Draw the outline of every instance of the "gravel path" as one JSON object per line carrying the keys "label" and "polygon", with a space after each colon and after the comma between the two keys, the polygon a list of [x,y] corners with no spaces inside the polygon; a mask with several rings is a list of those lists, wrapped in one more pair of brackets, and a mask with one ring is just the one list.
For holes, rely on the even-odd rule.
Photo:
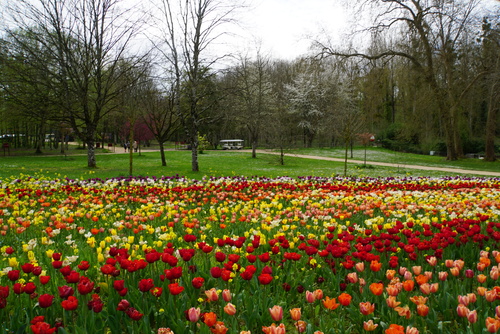
{"label": "gravel path", "polygon": [[[412,165],[378,162],[368,161],[365,163],[372,165],[383,166],[387,167],[412,169],[427,170],[433,170],[437,171],[459,173],[463,174],[480,175],[487,176],[500,177],[500,172],[481,171],[475,170],[470,170],[458,168],[452,168],[436,167],[416,165]],[[306,155],[298,154],[291,154],[287,153],[286,155],[291,156],[302,158],[310,159],[331,161],[340,162],[344,162],[344,159],[340,158],[325,157],[319,156]],[[280,153],[264,150],[257,150],[257,153],[266,154],[272,154],[277,155]],[[354,160],[348,159],[348,163],[364,164],[364,161],[360,160]],[[250,150],[244,150],[250,152]]]}

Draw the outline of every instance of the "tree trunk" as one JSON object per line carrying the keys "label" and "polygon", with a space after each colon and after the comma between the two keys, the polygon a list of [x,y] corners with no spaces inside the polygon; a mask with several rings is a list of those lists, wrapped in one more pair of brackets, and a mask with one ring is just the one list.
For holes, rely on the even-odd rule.
{"label": "tree trunk", "polygon": [[128,147],[129,151],[129,176],[133,176],[133,153],[134,149],[133,145],[134,141],[134,129],[135,123],[131,122],[130,123],[129,143]]}
{"label": "tree trunk", "polygon": [[282,144],[280,147],[280,165],[284,165],[284,148]]}
{"label": "tree trunk", "polygon": [[198,154],[198,141],[197,137],[193,137],[191,141],[191,150],[192,170],[193,172],[197,172],[199,171]]}
{"label": "tree trunk", "polygon": [[95,150],[95,143],[93,139],[91,139],[87,141],[87,151],[88,167],[91,168],[95,168],[97,167],[96,163]]}
{"label": "tree trunk", "polygon": [[252,142],[252,158],[256,158],[256,151],[257,143],[254,139]]}
{"label": "tree trunk", "polygon": [[348,155],[349,145],[349,141],[346,141],[345,144],[345,152],[344,169],[344,177],[348,176],[347,175],[347,167]]}
{"label": "tree trunk", "polygon": [[164,144],[163,141],[159,141],[159,146],[161,158],[162,166],[167,166],[165,154],[164,148]]}

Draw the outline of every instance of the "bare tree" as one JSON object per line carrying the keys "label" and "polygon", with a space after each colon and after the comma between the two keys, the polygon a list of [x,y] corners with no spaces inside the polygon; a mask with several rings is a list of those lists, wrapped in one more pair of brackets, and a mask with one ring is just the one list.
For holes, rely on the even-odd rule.
{"label": "bare tree", "polygon": [[373,5],[372,9],[376,16],[374,25],[368,29],[373,33],[390,30],[406,37],[399,43],[375,53],[359,52],[355,50],[341,51],[317,41],[316,46],[320,48],[319,55],[324,56],[359,57],[371,60],[394,57],[402,57],[408,60],[422,74],[425,81],[431,88],[438,107],[440,120],[444,128],[447,150],[447,159],[456,161],[463,153],[460,137],[460,117],[459,108],[466,93],[483,73],[478,73],[475,77],[461,78],[456,77],[455,67],[458,61],[457,50],[473,25],[475,10],[479,1],[475,0],[454,1],[436,0],[367,0],[362,2],[363,7]]}
{"label": "bare tree", "polygon": [[[95,146],[98,124],[108,113],[119,107],[117,96],[122,88],[119,82],[130,82],[119,79],[139,63],[140,58],[128,55],[126,51],[137,32],[138,25],[136,20],[131,19],[130,11],[119,9],[120,0],[20,0],[9,2],[8,7],[12,24],[17,30],[6,29],[7,35],[15,38],[17,31],[28,34],[51,51],[51,56],[58,64],[49,70],[59,83],[58,92],[60,108],[64,111],[62,117],[71,125],[76,135],[82,139],[87,147],[87,167],[96,167]],[[26,48],[25,53],[33,54],[37,51],[32,48]],[[130,66],[117,66],[125,59]]]}
{"label": "bare tree", "polygon": [[272,88],[269,76],[270,62],[269,58],[264,56],[257,52],[257,56],[255,60],[251,60],[247,55],[240,58],[238,66],[235,67],[233,72],[234,76],[234,86],[231,91],[237,96],[235,108],[238,114],[235,118],[242,124],[247,128],[252,149],[252,158],[256,158],[256,151],[259,139],[260,138],[265,117],[269,114],[269,107]]}
{"label": "bare tree", "polygon": [[[231,16],[239,5],[227,1],[217,0],[180,0],[176,2],[165,0],[153,0],[160,14],[157,21],[160,26],[162,43],[157,45],[166,63],[170,65],[173,80],[174,94],[174,109],[184,129],[185,134],[191,147],[192,171],[199,171],[198,156],[198,139],[200,123],[207,106],[203,101],[207,99],[207,94],[211,92],[205,89],[203,83],[210,74],[211,68],[219,58],[215,57],[209,57],[208,49],[223,33],[220,29],[222,25],[231,22]],[[171,6],[176,3],[176,7]]]}
{"label": "bare tree", "polygon": [[333,117],[335,122],[334,132],[342,139],[345,149],[344,172],[345,177],[347,174],[347,170],[348,152],[350,144],[353,142],[357,135],[363,127],[364,123],[364,119],[359,104],[359,98],[353,85],[348,79],[346,82],[340,84],[337,94],[337,100],[335,113]]}
{"label": "bare tree", "polygon": [[141,105],[144,111],[142,118],[146,125],[153,134],[159,145],[162,166],[167,166],[167,163],[165,153],[165,142],[170,139],[172,135],[178,128],[178,121],[174,112],[174,96],[173,89],[170,89],[164,93],[160,92],[155,86],[153,82],[150,82],[149,86],[141,93]]}

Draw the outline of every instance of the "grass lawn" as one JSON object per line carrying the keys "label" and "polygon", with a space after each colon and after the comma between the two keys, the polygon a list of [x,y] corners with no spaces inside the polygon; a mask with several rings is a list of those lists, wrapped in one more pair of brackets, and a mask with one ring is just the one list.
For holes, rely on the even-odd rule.
{"label": "grass lawn", "polygon": [[[252,159],[250,153],[235,151],[207,151],[199,156],[200,173],[191,172],[191,151],[166,151],[167,166],[162,168],[159,152],[134,153],[133,162],[133,176],[171,176],[178,175],[183,177],[200,179],[204,177],[219,176],[255,176],[278,177],[319,176],[328,177],[338,175],[343,175],[344,167],[343,163],[299,158],[293,157],[294,153],[343,158],[343,149],[311,149],[287,151],[284,166],[279,165],[277,156],[259,153],[257,159]],[[88,169],[84,150],[69,150],[67,156],[54,155],[55,152],[39,156],[17,155],[15,151],[11,156],[0,156],[0,178],[16,177],[22,174],[31,176],[42,175],[53,177],[66,177],[76,179],[120,177],[129,175],[129,154],[124,154],[122,148],[116,148],[117,154],[106,153],[98,150],[97,161],[98,169]],[[431,177],[461,175],[457,174],[409,169],[405,169],[403,165],[420,164],[428,166],[450,167],[481,170],[500,171],[500,162],[488,163],[480,160],[468,159],[455,162],[447,162],[442,157],[424,156],[410,154],[396,153],[377,148],[370,148],[367,154],[367,160],[393,163],[398,166],[393,168],[368,165],[367,169],[358,163],[348,163],[348,175],[357,177],[422,176]],[[363,160],[364,148],[357,148],[354,152],[354,160]]]}

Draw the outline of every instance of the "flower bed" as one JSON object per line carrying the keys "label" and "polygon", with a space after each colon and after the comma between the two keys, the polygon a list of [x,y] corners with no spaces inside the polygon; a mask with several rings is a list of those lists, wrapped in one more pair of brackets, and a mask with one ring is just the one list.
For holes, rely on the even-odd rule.
{"label": "flower bed", "polygon": [[498,281],[500,265],[500,179],[429,178],[358,179],[309,177],[297,179],[221,178],[198,181],[175,178],[127,178],[104,180],[54,180],[27,178],[0,181],[0,243],[2,258],[0,265],[0,327],[4,333],[336,333],[438,333],[496,333],[500,327],[500,285]]}

